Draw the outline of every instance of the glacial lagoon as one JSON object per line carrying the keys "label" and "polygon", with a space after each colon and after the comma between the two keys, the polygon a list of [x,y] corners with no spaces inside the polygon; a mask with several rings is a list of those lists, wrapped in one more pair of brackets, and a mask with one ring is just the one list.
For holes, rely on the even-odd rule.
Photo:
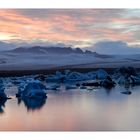
{"label": "glacial lagoon", "polygon": [[0,130],[6,130],[11,131],[15,130],[20,131],[108,131],[112,131],[119,130],[117,131],[125,130],[123,131],[132,130],[140,130],[140,120],[139,122],[140,114],[140,86],[129,87],[129,90],[133,93],[129,95],[123,94],[120,92],[127,90],[122,86],[118,85],[111,89],[106,89],[101,87],[84,89],[72,89],[66,90],[64,85],[62,84],[60,89],[55,91],[51,90],[47,90],[47,98],[39,102],[35,100],[31,99],[23,100],[17,99],[15,96],[17,89],[15,85],[5,90],[6,94],[10,96],[12,99],[5,101],[0,101]]}

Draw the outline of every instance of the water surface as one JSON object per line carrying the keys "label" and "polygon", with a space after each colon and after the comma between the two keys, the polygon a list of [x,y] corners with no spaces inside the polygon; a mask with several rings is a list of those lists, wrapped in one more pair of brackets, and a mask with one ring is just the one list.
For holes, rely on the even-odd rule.
{"label": "water surface", "polygon": [[102,88],[88,89],[90,90],[84,89],[76,89],[66,90],[63,88],[57,91],[48,91],[47,99],[42,101],[30,100],[28,99],[23,101],[16,99],[14,95],[15,93],[15,87],[6,90],[6,92],[12,96],[11,100],[0,102],[0,130],[25,130],[30,131],[34,130],[41,131],[83,131],[112,130],[140,130],[140,86],[131,87],[132,95],[127,95],[120,93],[126,88],[118,86],[110,90],[107,90]]}

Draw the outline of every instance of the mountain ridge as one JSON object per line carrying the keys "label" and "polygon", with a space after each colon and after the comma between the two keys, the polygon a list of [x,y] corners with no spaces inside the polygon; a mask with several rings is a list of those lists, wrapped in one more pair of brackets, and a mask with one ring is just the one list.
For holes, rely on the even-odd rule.
{"label": "mountain ridge", "polygon": [[30,47],[20,47],[6,51],[6,52],[21,53],[30,53],[45,54],[81,54],[94,55],[95,57],[108,58],[113,57],[112,55],[100,54],[99,53],[88,50],[83,51],[83,50],[79,48],[65,47],[55,47],[47,46],[49,47],[39,46],[34,46]]}

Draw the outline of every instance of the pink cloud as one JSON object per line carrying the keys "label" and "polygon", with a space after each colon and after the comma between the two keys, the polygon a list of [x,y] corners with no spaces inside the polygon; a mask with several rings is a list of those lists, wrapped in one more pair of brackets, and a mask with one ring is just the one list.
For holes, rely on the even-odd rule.
{"label": "pink cloud", "polygon": [[[125,18],[120,15],[119,10],[114,11],[106,10],[94,10],[90,9],[78,10],[65,10],[49,11],[49,15],[46,11],[46,16],[45,14],[40,18],[35,15],[27,16],[29,15],[22,14],[17,10],[9,10],[7,9],[3,10],[4,9],[0,10],[0,26],[1,36],[3,32],[4,33],[11,34],[11,40],[13,35],[15,39],[19,39],[24,40],[43,39],[55,41],[64,41],[62,42],[70,41],[74,41],[95,40],[93,41],[105,39],[116,40],[121,40],[129,42],[134,42],[135,40],[134,36],[135,32],[131,32],[127,29],[133,27],[130,26],[134,24],[137,25],[140,23],[140,19],[138,18]],[[125,27],[129,27],[126,29],[118,28],[117,29],[112,26],[113,27],[109,26],[114,24],[112,23],[118,24],[122,23]]]}

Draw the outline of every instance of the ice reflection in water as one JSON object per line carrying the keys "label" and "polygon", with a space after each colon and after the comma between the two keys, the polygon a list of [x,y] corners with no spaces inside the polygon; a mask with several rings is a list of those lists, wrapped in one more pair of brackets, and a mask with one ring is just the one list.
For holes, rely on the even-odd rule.
{"label": "ice reflection in water", "polygon": [[8,99],[2,99],[4,100],[0,100],[0,114],[3,114],[4,112],[5,104],[7,100]]}
{"label": "ice reflection in water", "polygon": [[[140,116],[140,86],[130,87],[129,86],[129,90],[133,93],[130,95],[121,94],[121,91],[124,91],[126,88],[118,86],[107,90],[103,88],[97,88],[86,90],[88,89],[78,89],[66,90],[63,88],[57,91],[48,91],[48,98],[44,101],[39,102],[28,100],[30,99],[20,101],[13,97],[13,99],[9,100],[5,103],[5,108],[2,108],[4,112],[0,117],[0,130],[52,130],[75,131],[82,130],[80,131],[93,130],[140,130],[140,124],[139,120]],[[9,91],[10,95],[10,88]],[[13,95],[13,89],[12,92]]]}
{"label": "ice reflection in water", "polygon": [[46,98],[44,99],[39,99],[29,98],[25,98],[21,99],[20,98],[16,99],[18,100],[18,105],[20,105],[23,100],[24,104],[28,111],[32,110],[41,109],[46,102]]}

